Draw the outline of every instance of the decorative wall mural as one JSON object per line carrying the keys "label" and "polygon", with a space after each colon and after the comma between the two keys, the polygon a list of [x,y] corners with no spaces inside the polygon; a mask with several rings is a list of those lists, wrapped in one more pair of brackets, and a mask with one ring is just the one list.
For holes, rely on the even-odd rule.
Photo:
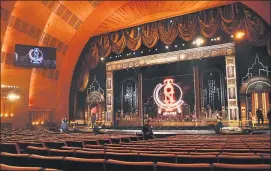
{"label": "decorative wall mural", "polygon": [[121,99],[122,99],[121,109],[121,113],[125,115],[129,114],[133,113],[132,114],[138,110],[138,106],[137,85],[137,81],[133,78],[127,78],[129,79],[125,79],[122,83],[122,95]]}

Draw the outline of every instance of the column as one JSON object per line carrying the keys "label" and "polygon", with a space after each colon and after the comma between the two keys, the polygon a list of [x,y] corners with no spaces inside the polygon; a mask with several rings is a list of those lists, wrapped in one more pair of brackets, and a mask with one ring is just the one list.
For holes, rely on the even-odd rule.
{"label": "column", "polygon": [[228,109],[228,114],[227,118],[228,118],[230,122],[230,126],[239,126],[239,112],[237,94],[236,74],[236,69],[235,56],[233,55],[231,56],[225,56],[226,64],[226,73],[227,87],[227,91]]}
{"label": "column", "polygon": [[139,73],[138,76],[138,115],[141,122],[141,127],[143,124],[144,114],[143,109],[142,94],[142,73]]}
{"label": "column", "polygon": [[201,118],[199,118],[200,116],[201,111],[200,102],[200,84],[198,68],[196,65],[195,67],[193,67],[194,84],[194,90],[195,102],[195,106],[196,118],[197,120]]}
{"label": "column", "polygon": [[111,71],[107,72],[106,73],[106,108],[105,121],[105,125],[108,126],[113,126],[114,124],[114,114],[113,101],[114,93],[113,89],[114,91],[113,84],[114,86],[113,81],[113,72]]}

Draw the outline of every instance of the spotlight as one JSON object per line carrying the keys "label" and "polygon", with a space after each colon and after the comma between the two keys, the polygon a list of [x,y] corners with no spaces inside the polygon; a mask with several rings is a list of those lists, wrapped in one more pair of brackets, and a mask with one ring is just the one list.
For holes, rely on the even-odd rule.
{"label": "spotlight", "polygon": [[1,117],[4,115],[0,114],[0,118]]}
{"label": "spotlight", "polygon": [[155,50],[157,51],[159,49],[156,48]]}
{"label": "spotlight", "polygon": [[237,39],[242,39],[244,37],[245,33],[242,31],[238,31],[235,36]]}
{"label": "spotlight", "polygon": [[151,51],[150,49],[149,52]]}
{"label": "spotlight", "polygon": [[35,125],[35,122],[32,122],[32,125]]}
{"label": "spotlight", "polygon": [[202,45],[204,42],[205,41],[201,38],[198,38],[192,43],[195,44],[198,46]]}
{"label": "spotlight", "polygon": [[143,53],[143,51],[140,52]]}
{"label": "spotlight", "polygon": [[169,49],[169,46],[165,46],[166,49]]}
{"label": "spotlight", "polygon": [[15,116],[13,115],[15,114],[10,114],[11,117]]}
{"label": "spotlight", "polygon": [[182,44],[182,46],[185,46],[185,44]]}
{"label": "spotlight", "polygon": [[44,123],[42,120],[41,124],[43,125]]}
{"label": "spotlight", "polygon": [[135,55],[137,53],[134,52],[133,54]]}
{"label": "spotlight", "polygon": [[104,59],[102,56],[101,58],[102,62]]}
{"label": "spotlight", "polygon": [[220,39],[220,37],[217,37],[218,42]]}
{"label": "spotlight", "polygon": [[174,21],[170,20],[170,24],[171,23]]}
{"label": "spotlight", "polygon": [[120,57],[122,56],[120,55],[119,55]]}
{"label": "spotlight", "polygon": [[7,113],[3,116],[8,117],[8,114]]}
{"label": "spotlight", "polygon": [[177,45],[175,45],[175,48],[177,48]]}
{"label": "spotlight", "polygon": [[216,39],[215,37],[214,41],[218,40]]}
{"label": "spotlight", "polygon": [[139,27],[136,29],[140,30],[140,27]]}
{"label": "spotlight", "polygon": [[4,88],[5,86],[6,85],[1,85],[1,88]]}
{"label": "spotlight", "polygon": [[213,39],[210,40],[213,41]]}
{"label": "spotlight", "polygon": [[12,101],[17,99],[21,96],[19,96],[13,93],[8,94],[8,97],[7,98]]}
{"label": "spotlight", "polygon": [[231,35],[231,39],[232,38],[235,36]]}
{"label": "spotlight", "polygon": [[[110,60],[112,58],[110,55]],[[116,57],[117,57],[117,56],[116,55]]]}

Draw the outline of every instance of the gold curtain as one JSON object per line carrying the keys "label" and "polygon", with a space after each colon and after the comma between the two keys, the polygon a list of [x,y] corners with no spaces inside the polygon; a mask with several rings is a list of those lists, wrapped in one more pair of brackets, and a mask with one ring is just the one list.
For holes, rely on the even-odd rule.
{"label": "gold curtain", "polygon": [[145,46],[149,48],[153,48],[157,43],[159,39],[157,24],[158,23],[149,23],[151,24],[146,24],[141,27],[141,31],[142,41]]}
{"label": "gold curtain", "polygon": [[182,16],[178,18],[178,24],[177,29],[178,27],[178,33],[179,37],[185,41],[189,41],[193,40],[196,36],[198,32],[199,25],[196,13],[195,15],[190,15]]}
{"label": "gold curtain", "polygon": [[192,41],[199,33],[206,38],[214,37],[219,29],[230,35],[234,34],[237,30],[241,30],[245,31],[247,40],[254,45],[261,46],[268,45],[267,49],[270,54],[270,40],[271,42],[270,26],[265,23],[258,15],[238,3],[235,3],[217,8],[203,11],[178,17],[171,19],[167,19],[151,23],[145,24],[139,27],[138,26],[115,32],[106,34],[92,38],[89,52],[88,52],[86,61],[90,68],[96,65],[100,57],[107,57],[112,51],[117,54],[120,54],[124,51],[125,47],[133,51],[137,50],[141,47],[142,43],[148,48],[152,48],[157,44],[159,40],[168,45],[172,44],[178,35],[182,39],[185,41]]}
{"label": "gold curtain", "polygon": [[138,28],[134,27],[135,28],[126,29],[125,32],[126,41],[126,45],[130,50],[134,51],[138,50],[141,46],[141,38],[140,29],[138,29],[139,27]]}
{"label": "gold curtain", "polygon": [[164,20],[166,21],[159,21],[158,24],[158,28],[160,40],[165,44],[168,45],[172,44],[175,39],[176,39],[177,35],[177,31],[176,27],[177,23],[176,20],[172,20],[170,21]]}
{"label": "gold curtain", "polygon": [[122,30],[118,32],[116,32],[111,34],[111,41],[112,51],[117,54],[121,54],[124,50],[126,46],[126,40],[125,35],[123,30]]}

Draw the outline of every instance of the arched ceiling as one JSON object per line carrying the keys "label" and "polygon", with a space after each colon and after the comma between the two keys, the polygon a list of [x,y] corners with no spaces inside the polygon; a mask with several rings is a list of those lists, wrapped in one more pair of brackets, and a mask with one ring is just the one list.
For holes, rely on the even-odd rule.
{"label": "arched ceiling", "polygon": [[[1,83],[19,85],[22,90],[23,101],[20,107],[23,113],[27,111],[29,106],[35,108],[48,108],[55,109],[57,119],[64,115],[68,115],[69,92],[73,71],[79,56],[89,37],[153,21],[194,12],[224,5],[231,3],[231,1],[1,1]],[[17,68],[13,66],[13,56],[15,44],[26,44],[33,45],[48,46],[57,48],[57,70],[35,69],[29,69]],[[251,8],[270,24],[270,1],[244,1],[243,3]]]}

